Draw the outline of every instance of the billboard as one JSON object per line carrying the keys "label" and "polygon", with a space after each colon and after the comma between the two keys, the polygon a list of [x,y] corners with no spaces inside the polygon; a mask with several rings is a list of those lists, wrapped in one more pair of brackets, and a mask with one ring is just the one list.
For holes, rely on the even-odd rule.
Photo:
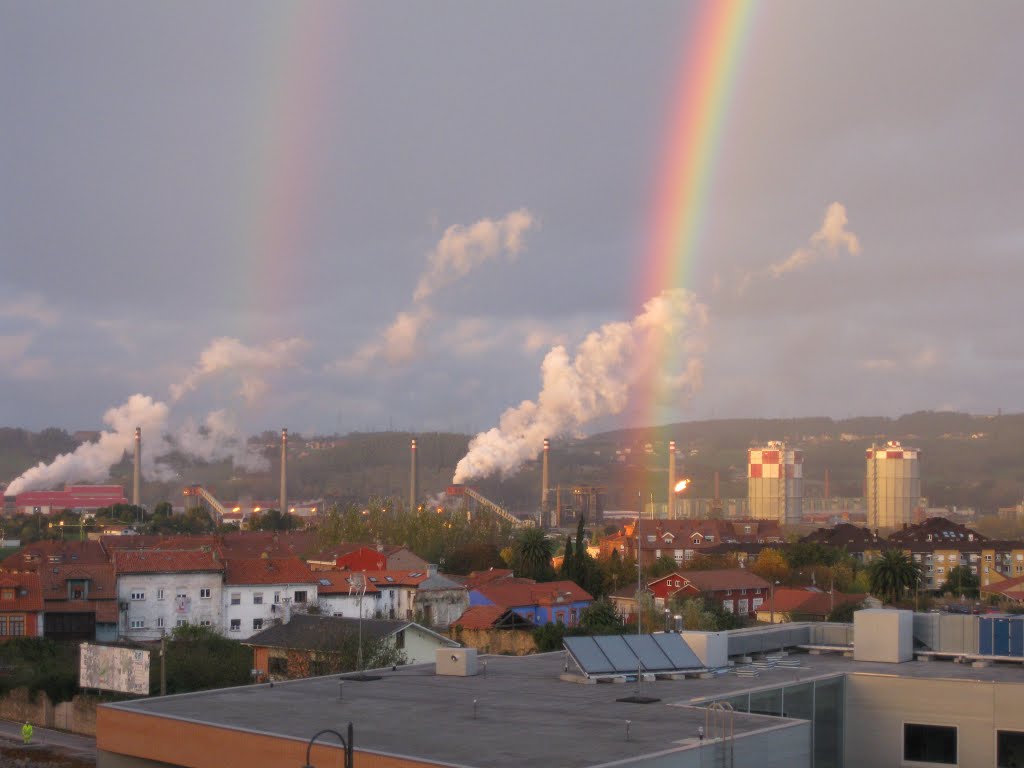
{"label": "billboard", "polygon": [[110,690],[142,695],[148,695],[150,691],[150,651],[108,646],[102,646],[83,643],[80,647],[80,687],[85,688]]}

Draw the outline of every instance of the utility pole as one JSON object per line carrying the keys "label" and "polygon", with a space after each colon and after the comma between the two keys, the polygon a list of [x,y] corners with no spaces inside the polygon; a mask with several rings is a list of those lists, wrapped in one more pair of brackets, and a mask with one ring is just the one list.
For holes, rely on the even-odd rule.
{"label": "utility pole", "polygon": [[160,657],[160,695],[165,697],[166,693],[166,630],[161,630]]}

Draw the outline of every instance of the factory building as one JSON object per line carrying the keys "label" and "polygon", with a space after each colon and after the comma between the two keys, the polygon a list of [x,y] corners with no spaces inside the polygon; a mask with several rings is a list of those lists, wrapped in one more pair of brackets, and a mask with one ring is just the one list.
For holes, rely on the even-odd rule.
{"label": "factory building", "polygon": [[866,452],[866,476],[867,524],[871,529],[896,529],[914,522],[914,515],[920,503],[920,484],[919,451],[913,448],[904,447],[897,441],[890,441],[882,446],[873,445]]}
{"label": "factory building", "polygon": [[772,441],[760,448],[753,448],[748,451],[748,516],[754,519],[775,520],[782,524],[798,524],[802,518],[803,486],[803,451],[787,447],[783,442]]}
{"label": "factory building", "polygon": [[5,497],[5,514],[9,498],[13,500],[10,512],[17,514],[36,514],[49,515],[58,514],[66,509],[81,513],[95,513],[98,509],[129,504],[121,485],[67,485],[64,490],[44,491],[25,491],[13,497]]}

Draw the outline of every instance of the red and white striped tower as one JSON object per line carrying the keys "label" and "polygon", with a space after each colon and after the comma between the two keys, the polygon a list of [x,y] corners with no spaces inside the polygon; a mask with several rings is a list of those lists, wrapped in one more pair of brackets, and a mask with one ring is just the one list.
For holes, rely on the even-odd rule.
{"label": "red and white striped tower", "polygon": [[141,505],[141,427],[136,427],[134,438],[135,444],[133,475],[133,487],[132,504],[137,507]]}
{"label": "red and white striped tower", "polygon": [[674,440],[670,440],[669,445],[668,483],[667,504],[667,517],[675,520],[676,516],[676,443]]}
{"label": "red and white striped tower", "polygon": [[541,515],[542,525],[547,523],[548,503],[549,473],[549,456],[550,442],[547,437],[543,441],[541,491]]}
{"label": "red and white striped tower", "polygon": [[282,429],[281,434],[281,456],[280,487],[279,510],[282,516],[288,512],[287,503],[287,453],[288,429]]}
{"label": "red and white striped tower", "polygon": [[410,445],[410,481],[409,512],[415,512],[417,508],[418,492],[418,469],[417,440],[413,438]]}

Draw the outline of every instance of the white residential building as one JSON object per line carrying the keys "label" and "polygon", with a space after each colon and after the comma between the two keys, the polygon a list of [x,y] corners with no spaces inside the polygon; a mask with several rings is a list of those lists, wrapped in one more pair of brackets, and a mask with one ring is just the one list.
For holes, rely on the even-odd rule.
{"label": "white residential building", "polygon": [[175,627],[192,624],[222,628],[222,594],[223,564],[213,551],[121,550],[112,553],[117,582],[120,637],[132,640],[153,640],[171,632]]}
{"label": "white residential building", "polygon": [[293,610],[304,610],[305,606],[318,603],[318,579],[298,557],[275,558],[263,557],[248,559],[230,559],[226,561],[223,591],[223,634],[229,638],[242,640],[270,626]]}

